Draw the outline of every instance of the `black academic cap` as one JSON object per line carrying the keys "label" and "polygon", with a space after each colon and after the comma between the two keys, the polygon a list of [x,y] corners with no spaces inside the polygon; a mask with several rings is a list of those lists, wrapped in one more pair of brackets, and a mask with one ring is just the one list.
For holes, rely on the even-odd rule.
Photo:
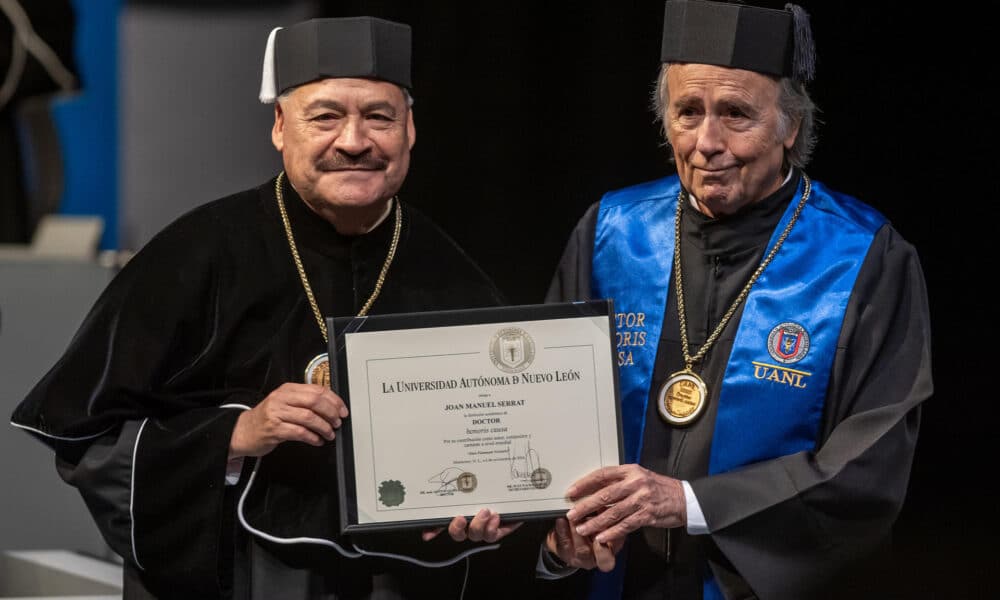
{"label": "black academic cap", "polygon": [[808,15],[800,6],[786,3],[784,11],[740,4],[699,0],[667,0],[665,8],[661,61],[709,64],[749,70],[771,75],[791,77],[803,83],[813,79],[815,68],[815,52]]}
{"label": "black academic cap", "polygon": [[411,29],[408,25],[372,17],[311,19],[285,28],[277,28],[271,32],[265,54],[260,100],[266,103],[273,102],[275,98],[289,88],[323,78],[340,77],[371,78],[390,82],[411,89],[410,63],[411,49]]}

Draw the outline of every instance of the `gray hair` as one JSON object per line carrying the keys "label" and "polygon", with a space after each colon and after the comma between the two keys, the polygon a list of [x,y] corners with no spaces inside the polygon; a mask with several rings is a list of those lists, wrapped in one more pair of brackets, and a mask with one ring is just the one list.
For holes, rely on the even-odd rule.
{"label": "gray hair", "polygon": [[[788,164],[802,169],[808,164],[817,140],[816,129],[818,120],[816,115],[818,108],[810,97],[804,85],[788,77],[783,77],[779,80],[780,88],[778,102],[779,115],[778,132],[779,138],[784,138],[795,124],[796,120],[800,122],[799,132],[791,148],[786,150],[785,157]],[[657,121],[661,123],[661,129],[666,145],[670,144],[667,131],[666,112],[669,102],[669,93],[667,85],[667,72],[672,63],[666,63],[662,66],[652,94],[652,102]]]}

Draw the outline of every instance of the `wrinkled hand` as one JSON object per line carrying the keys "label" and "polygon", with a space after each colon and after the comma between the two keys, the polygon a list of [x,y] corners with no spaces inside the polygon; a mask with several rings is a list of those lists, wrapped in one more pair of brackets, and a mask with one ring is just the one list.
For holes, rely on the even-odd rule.
{"label": "wrinkled hand", "polygon": [[[524,523],[520,522],[502,524],[499,514],[483,507],[473,518],[470,523],[464,516],[457,516],[452,520],[447,528],[450,537],[457,542],[468,540],[476,542],[484,541],[490,543],[499,541],[520,527]],[[423,531],[422,537],[425,542],[433,539],[446,528],[441,527]]]}
{"label": "wrinkled hand", "polygon": [[566,515],[577,534],[585,537],[592,536],[597,543],[614,543],[625,538],[628,534],[642,527],[670,528],[686,525],[686,505],[682,483],[678,480],[655,473],[635,464],[628,464],[595,470],[574,483],[566,493],[571,498],[581,498]]}
{"label": "wrinkled hand", "polygon": [[335,438],[335,431],[348,415],[348,410],[342,399],[326,387],[309,384],[285,383],[273,391],[254,408],[241,414],[232,433],[229,455],[230,459],[246,456],[260,457],[269,454],[280,442],[299,441],[315,446],[320,446]]}
{"label": "wrinkled hand", "polygon": [[598,543],[592,538],[587,538],[578,534],[565,518],[558,518],[546,537],[545,544],[547,550],[558,557],[562,562],[571,567],[589,569],[596,567],[603,572],[610,572],[615,567],[615,556],[624,544],[624,538],[618,539],[609,544]]}

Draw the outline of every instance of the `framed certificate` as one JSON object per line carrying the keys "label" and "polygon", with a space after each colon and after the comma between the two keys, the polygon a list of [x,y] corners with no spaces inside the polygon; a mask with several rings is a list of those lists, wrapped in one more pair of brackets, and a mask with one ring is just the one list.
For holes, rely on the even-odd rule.
{"label": "framed certificate", "polygon": [[332,386],[346,401],[351,412],[336,436],[341,532],[442,526],[458,515],[472,516],[482,508],[492,508],[506,520],[550,518],[564,514],[571,504],[563,494],[572,482],[598,467],[621,464],[622,452],[612,303],[608,301],[583,302],[329,319]]}

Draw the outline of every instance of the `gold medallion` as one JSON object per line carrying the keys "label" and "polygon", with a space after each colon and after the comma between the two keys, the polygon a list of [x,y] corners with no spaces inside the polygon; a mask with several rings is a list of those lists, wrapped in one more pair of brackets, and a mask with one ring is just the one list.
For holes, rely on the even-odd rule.
{"label": "gold medallion", "polygon": [[309,363],[305,370],[305,383],[319,385],[330,389],[330,367],[328,353],[322,353],[313,358]]}
{"label": "gold medallion", "polygon": [[686,425],[698,418],[707,402],[707,388],[703,380],[690,369],[706,356],[709,349],[721,335],[729,321],[749,294],[752,287],[776,255],[791,231],[811,193],[811,180],[803,173],[804,192],[786,226],[770,250],[726,311],[717,325],[696,353],[692,355],[689,348],[680,250],[682,209],[688,201],[687,191],[681,188],[678,193],[674,223],[674,241],[673,258],[674,278],[682,353],[685,365],[684,369],[671,375],[661,387],[658,397],[658,407],[661,417],[671,425]]}
{"label": "gold medallion", "polygon": [[[283,198],[282,183],[285,177],[285,172],[281,171],[275,181],[275,196],[293,261],[298,272],[302,286],[324,341],[329,342],[327,327],[311,287],[296,245],[291,225]],[[402,220],[402,211],[400,202],[394,197],[392,201],[395,205],[395,222],[392,240],[374,288],[366,302],[358,313],[359,317],[367,315],[379,295],[396,252],[401,234]],[[331,388],[329,359],[327,353],[317,355],[311,360],[305,370],[304,382]]]}
{"label": "gold medallion", "polygon": [[671,375],[664,383],[659,391],[658,406],[661,417],[668,422],[674,425],[686,425],[692,422],[700,416],[707,402],[707,389],[703,380],[691,370],[685,369]]}

